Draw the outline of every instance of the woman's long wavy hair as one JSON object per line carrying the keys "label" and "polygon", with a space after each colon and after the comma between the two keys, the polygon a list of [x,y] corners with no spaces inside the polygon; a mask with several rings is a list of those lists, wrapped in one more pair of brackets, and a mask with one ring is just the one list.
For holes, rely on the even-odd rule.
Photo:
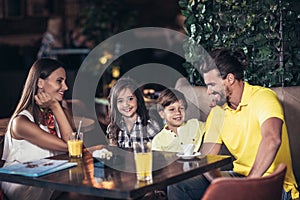
{"label": "woman's long wavy hair", "polygon": [[21,97],[13,114],[10,120],[11,121],[22,111],[26,109],[27,110],[33,114],[34,120],[36,124],[39,124],[38,112],[40,112],[39,107],[35,102],[34,96],[36,95],[38,90],[38,86],[37,86],[39,78],[44,79],[46,79],[52,72],[61,67],[64,68],[63,64],[56,60],[48,58],[41,58],[36,61],[35,61],[31,67],[26,80],[22,93]]}
{"label": "woman's long wavy hair", "polygon": [[111,89],[108,97],[109,103],[109,112],[110,118],[109,131],[108,138],[114,140],[112,141],[116,141],[117,137],[117,135],[120,130],[118,123],[122,120],[122,116],[118,110],[117,105],[117,99],[121,91],[127,88],[136,96],[137,100],[137,113],[139,116],[141,120],[143,126],[147,126],[148,120],[150,119],[149,114],[144,101],[143,95],[136,82],[128,77],[125,78],[120,78]]}

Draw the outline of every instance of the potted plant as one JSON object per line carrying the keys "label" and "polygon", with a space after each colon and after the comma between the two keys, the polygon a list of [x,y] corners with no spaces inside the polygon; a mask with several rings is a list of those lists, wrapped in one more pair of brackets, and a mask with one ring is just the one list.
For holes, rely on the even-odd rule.
{"label": "potted plant", "polygon": [[246,80],[250,83],[268,87],[300,85],[300,46],[299,42],[300,18],[293,9],[292,1],[277,1],[273,0],[259,1],[233,0],[192,0],[178,0],[182,13],[186,18],[185,23],[187,36],[190,38],[184,48],[186,52],[186,58],[187,62],[183,64],[189,75],[190,82],[196,85],[203,85],[203,79],[195,68],[197,65],[197,54],[193,49],[189,47],[191,43],[195,43],[199,44],[208,51],[218,47],[242,48],[249,57],[249,67],[245,73]]}
{"label": "potted plant", "polygon": [[137,25],[137,16],[138,12],[129,5],[125,0],[111,1],[91,0],[86,1],[82,1],[81,6],[82,4],[83,8],[80,15],[85,18],[85,22],[83,28],[84,33],[88,35],[89,39],[93,40],[97,44],[98,44],[109,37],[113,35],[134,27]]}

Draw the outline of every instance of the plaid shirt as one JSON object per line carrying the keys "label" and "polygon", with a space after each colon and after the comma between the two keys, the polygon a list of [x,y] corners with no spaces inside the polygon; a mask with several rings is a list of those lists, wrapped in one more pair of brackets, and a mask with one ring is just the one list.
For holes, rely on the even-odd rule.
{"label": "plaid shirt", "polygon": [[131,148],[133,142],[142,140],[141,139],[142,136],[143,140],[152,140],[155,135],[160,131],[159,125],[154,121],[148,120],[148,123],[146,127],[142,125],[140,117],[138,115],[138,117],[131,131],[132,132],[129,132],[123,119],[121,121],[120,125],[120,129],[121,129],[118,134],[118,146],[120,147],[127,148]]}

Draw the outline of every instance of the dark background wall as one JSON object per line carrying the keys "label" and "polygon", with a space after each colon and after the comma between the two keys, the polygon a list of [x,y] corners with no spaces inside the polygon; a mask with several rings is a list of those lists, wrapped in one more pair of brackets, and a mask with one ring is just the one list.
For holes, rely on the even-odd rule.
{"label": "dark background wall", "polygon": [[[47,25],[47,21],[50,16],[58,15],[63,17],[64,29],[63,31],[66,38],[68,32],[73,29],[75,20],[81,10],[82,4],[89,1],[75,0],[19,0],[15,1],[0,1],[0,89],[1,93],[0,102],[0,118],[9,117],[12,113],[20,96],[29,68],[36,59],[42,36],[46,29]],[[151,26],[166,27],[173,23],[177,14],[179,13],[179,9],[177,0],[126,0],[129,6],[139,11],[138,24],[140,27],[145,26]],[[67,65],[67,77],[70,89],[66,95],[67,98],[71,98],[71,94],[72,84],[81,62],[75,62],[69,57],[61,57],[62,61]]]}
{"label": "dark background wall", "polygon": [[[46,29],[48,18],[53,15],[58,15],[63,17],[64,29],[63,31],[66,37],[68,32],[73,29],[75,20],[81,10],[81,4],[90,1],[80,0],[18,0],[12,1],[8,0],[4,1],[0,1],[0,89],[1,93],[0,102],[0,118],[5,117],[9,117],[13,111],[19,98],[29,68],[35,60],[42,36]],[[140,27],[146,26],[169,27],[174,25],[175,17],[180,11],[178,4],[178,0],[126,0],[129,6],[139,11],[138,22]],[[70,58],[62,58],[67,66],[68,77],[70,88],[72,88],[72,82],[81,63],[79,62],[72,62]],[[300,1],[296,0],[292,0],[292,2],[299,15],[300,11]],[[184,70],[180,65],[180,61],[175,61],[179,64],[175,67],[179,67],[183,74]],[[71,90],[66,95],[69,99],[71,96]],[[15,1],[20,3],[17,5],[13,5]],[[174,61],[174,58],[170,58],[168,61]]]}

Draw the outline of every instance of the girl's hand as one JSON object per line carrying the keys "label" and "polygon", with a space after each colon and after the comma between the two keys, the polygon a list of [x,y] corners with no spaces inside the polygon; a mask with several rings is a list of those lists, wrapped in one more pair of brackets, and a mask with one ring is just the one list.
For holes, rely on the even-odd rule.
{"label": "girl's hand", "polygon": [[48,93],[44,92],[40,92],[36,95],[35,96],[35,100],[36,102],[41,108],[46,109],[52,109],[53,106],[57,103],[58,103],[58,101],[52,98]]}

